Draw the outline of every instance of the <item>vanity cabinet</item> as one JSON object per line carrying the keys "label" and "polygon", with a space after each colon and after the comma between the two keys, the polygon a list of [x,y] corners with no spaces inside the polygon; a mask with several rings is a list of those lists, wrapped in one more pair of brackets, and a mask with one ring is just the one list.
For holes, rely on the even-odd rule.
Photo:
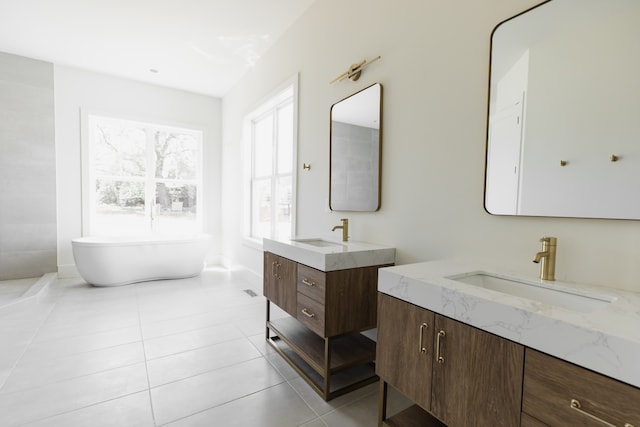
{"label": "vanity cabinet", "polygon": [[[522,372],[524,360],[524,347],[520,345],[384,294],[379,293],[376,371],[381,380],[381,390],[379,426],[408,425],[400,418],[411,418],[416,425],[460,427],[467,426],[497,426],[512,427],[520,424],[522,387]],[[386,418],[386,404],[387,384],[391,385],[418,405],[389,419]]]}
{"label": "vanity cabinet", "polygon": [[[302,377],[326,400],[378,380],[374,369],[375,343],[359,332],[375,328],[377,317],[377,290],[378,268],[387,265],[363,267],[324,272],[269,252],[264,252],[264,294],[267,300],[266,339]],[[270,307],[273,302],[291,316],[272,320]]]}
{"label": "vanity cabinet", "polygon": [[605,425],[625,427],[640,427],[640,389],[631,386],[570,363],[531,349],[526,350],[523,397],[523,426],[542,426],[557,427],[588,426],[599,427]]}
{"label": "vanity cabinet", "polygon": [[296,312],[297,296],[296,282],[297,274],[297,263],[288,259],[269,252],[264,252],[263,283],[263,291],[266,298],[274,303],[288,313],[294,316]]}

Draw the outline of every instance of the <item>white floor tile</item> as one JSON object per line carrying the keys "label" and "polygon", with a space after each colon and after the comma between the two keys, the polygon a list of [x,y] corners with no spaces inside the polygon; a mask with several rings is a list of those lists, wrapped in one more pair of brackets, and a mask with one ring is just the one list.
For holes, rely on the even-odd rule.
{"label": "white floor tile", "polygon": [[317,419],[317,415],[311,410],[288,384],[284,383],[201,412],[167,425],[173,427],[208,427],[212,426],[241,427],[257,426],[264,427],[295,427],[307,423],[311,420]]}
{"label": "white floor tile", "polygon": [[230,341],[152,360],[148,361],[147,368],[151,387],[154,387],[232,365],[260,357],[261,355],[247,339],[242,339]]}
{"label": "white floor tile", "polygon": [[86,407],[147,389],[148,385],[144,364],[138,364],[56,383],[33,389],[7,394],[0,395],[0,423],[3,427],[14,426]]}
{"label": "white floor tile", "polygon": [[264,359],[260,358],[210,372],[155,388],[151,390],[152,401],[156,422],[162,424],[177,420],[196,413],[234,400],[270,387],[283,382],[282,377]]}
{"label": "white floor tile", "polygon": [[[58,280],[38,304],[0,313],[0,427],[17,425],[66,427],[85,426],[160,426],[172,421],[177,426],[291,426],[322,427],[371,426],[371,414],[377,414],[377,383],[327,402],[323,401],[264,340],[266,303],[261,291],[221,269],[206,269],[201,276],[189,279],[148,282],[112,288],[95,288],[78,279]],[[271,318],[289,316],[271,304]],[[253,289],[258,295],[251,298],[244,289]],[[396,403],[391,399],[390,412]]]}
{"label": "white floor tile", "polygon": [[78,410],[69,412],[23,425],[26,427],[85,427],[89,426],[94,427],[154,427],[154,422],[150,404],[149,391],[144,391],[83,408]]}
{"label": "white floor tile", "polygon": [[196,349],[244,337],[242,333],[234,326],[230,324],[223,324],[209,327],[147,340],[145,340],[145,351],[147,359],[153,359]]}
{"label": "white floor tile", "polygon": [[40,386],[68,379],[100,372],[120,367],[144,362],[144,354],[141,341],[118,346],[57,358],[49,358],[45,360],[36,360],[32,359],[18,363],[5,383],[0,393],[3,394]]}
{"label": "white floor tile", "polygon": [[36,342],[29,346],[23,358],[27,360],[36,360],[41,359],[45,354],[49,358],[53,358],[93,351],[96,350],[141,341],[140,327],[136,326],[108,331],[61,339]]}

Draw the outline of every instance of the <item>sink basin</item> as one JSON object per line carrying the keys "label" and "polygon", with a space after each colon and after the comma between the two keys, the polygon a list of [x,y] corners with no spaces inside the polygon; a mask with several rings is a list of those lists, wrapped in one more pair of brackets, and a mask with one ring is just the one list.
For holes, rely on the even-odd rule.
{"label": "sink basin", "polygon": [[511,295],[575,311],[586,313],[592,312],[603,308],[617,299],[607,295],[571,288],[560,284],[509,277],[485,272],[473,272],[447,277],[449,279]]}
{"label": "sink basin", "polygon": [[344,245],[337,243],[328,241],[321,239],[292,239],[293,241],[318,247],[339,247]]}

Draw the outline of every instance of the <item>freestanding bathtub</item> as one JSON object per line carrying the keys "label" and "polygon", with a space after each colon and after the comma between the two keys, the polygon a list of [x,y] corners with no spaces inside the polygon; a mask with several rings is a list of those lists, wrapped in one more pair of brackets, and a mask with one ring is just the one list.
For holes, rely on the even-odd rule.
{"label": "freestanding bathtub", "polygon": [[205,259],[211,240],[211,236],[207,234],[200,234],[192,237],[179,238],[147,237],[136,237],[132,238],[118,237],[84,237],[72,239],[72,250],[77,269],[84,280],[95,286],[118,286],[138,282],[165,279],[173,279],[191,277],[199,275],[204,267]]}

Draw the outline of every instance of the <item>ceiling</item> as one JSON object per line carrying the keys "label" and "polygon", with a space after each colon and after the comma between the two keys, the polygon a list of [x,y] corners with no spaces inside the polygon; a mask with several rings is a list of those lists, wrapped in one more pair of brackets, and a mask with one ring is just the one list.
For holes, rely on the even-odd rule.
{"label": "ceiling", "polygon": [[18,0],[0,0],[0,51],[47,61],[59,65],[70,66],[160,85],[218,97],[224,96],[265,52],[306,10],[315,0]]}

